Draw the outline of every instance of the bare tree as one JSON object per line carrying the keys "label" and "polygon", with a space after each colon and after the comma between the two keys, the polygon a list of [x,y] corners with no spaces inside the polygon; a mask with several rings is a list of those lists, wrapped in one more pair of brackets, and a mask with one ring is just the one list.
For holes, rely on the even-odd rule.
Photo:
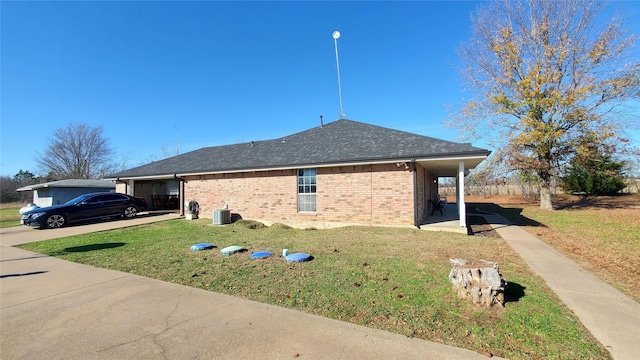
{"label": "bare tree", "polygon": [[483,137],[492,145],[506,150],[505,161],[514,168],[535,177],[540,189],[540,208],[552,209],[551,186],[563,164],[584,146],[582,141],[596,136],[599,142],[617,145],[626,143],[625,128],[637,128],[638,117],[627,116],[631,100],[640,98],[640,64],[637,53],[631,52],[635,38],[625,33],[619,18],[603,21],[605,6],[600,2],[592,0],[528,0],[518,1],[501,0],[490,2],[472,18],[472,38],[461,47],[462,73],[472,92],[472,97],[449,123],[472,137]]}
{"label": "bare tree", "polygon": [[175,144],[168,146],[164,145],[166,144],[161,144],[162,158],[167,158],[179,155],[180,153],[180,149],[179,132],[178,128],[175,124],[173,125],[175,130],[176,136]]}
{"label": "bare tree", "polygon": [[79,179],[88,179],[99,178],[113,171],[114,167],[112,160],[113,151],[110,146],[108,139],[104,137],[102,126],[94,127],[83,123],[79,124],[71,124],[64,128],[56,129],[47,148],[36,160],[42,173],[49,174],[58,180],[74,178]]}

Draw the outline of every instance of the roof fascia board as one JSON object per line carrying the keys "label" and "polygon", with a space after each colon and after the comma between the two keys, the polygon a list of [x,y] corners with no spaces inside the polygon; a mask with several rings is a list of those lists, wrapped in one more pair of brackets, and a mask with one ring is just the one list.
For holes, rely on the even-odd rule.
{"label": "roof fascia board", "polygon": [[120,177],[115,177],[105,178],[105,180],[119,181],[130,180],[168,180],[175,179],[181,175],[177,174],[160,174],[158,175],[148,175],[142,176]]}
{"label": "roof fascia board", "polygon": [[[35,185],[31,185],[23,187],[16,189],[16,191],[31,191],[46,188],[88,188],[86,189],[93,188],[110,188],[113,186],[106,186],[108,185],[103,186],[99,185],[59,185],[41,184],[37,184]],[[115,184],[112,185],[115,186]]]}
{"label": "roof fascia board", "polygon": [[432,158],[434,157],[426,158],[416,158],[416,161],[426,162],[433,161],[438,161],[459,160],[464,160],[479,159],[483,159],[487,158],[488,155],[480,155],[476,156],[455,156]]}

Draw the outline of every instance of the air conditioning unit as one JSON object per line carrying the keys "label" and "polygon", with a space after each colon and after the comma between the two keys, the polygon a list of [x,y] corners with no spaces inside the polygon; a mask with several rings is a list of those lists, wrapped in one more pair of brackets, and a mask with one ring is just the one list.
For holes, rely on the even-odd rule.
{"label": "air conditioning unit", "polygon": [[221,209],[219,210],[215,210],[213,213],[213,224],[215,225],[219,225],[230,224],[231,222],[231,217],[230,210],[226,209]]}

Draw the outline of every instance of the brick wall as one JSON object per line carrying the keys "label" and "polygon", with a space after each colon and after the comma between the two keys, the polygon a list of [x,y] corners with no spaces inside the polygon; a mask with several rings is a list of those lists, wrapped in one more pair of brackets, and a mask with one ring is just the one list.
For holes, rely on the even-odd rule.
{"label": "brick wall", "polygon": [[347,166],[318,169],[318,215],[323,221],[360,223],[367,224],[413,225],[413,180],[412,173],[404,168],[404,166],[399,167],[395,164],[389,164],[354,166]]}
{"label": "brick wall", "polygon": [[194,199],[200,203],[201,217],[211,218],[214,210],[221,209],[226,203],[232,213],[236,213],[245,218],[299,221],[318,221],[369,224],[414,225],[413,204],[413,176],[411,171],[393,164],[389,164],[317,168],[317,212],[312,214],[297,213],[297,170],[284,170],[196,176],[185,177],[185,202]]}
{"label": "brick wall", "polygon": [[227,204],[232,213],[236,213],[245,218],[266,218],[276,220],[287,219],[296,214],[297,206],[297,170],[281,170],[279,171],[269,171],[223,174],[184,177],[185,201],[196,200],[200,206],[200,217],[211,218],[214,210],[221,209]]}

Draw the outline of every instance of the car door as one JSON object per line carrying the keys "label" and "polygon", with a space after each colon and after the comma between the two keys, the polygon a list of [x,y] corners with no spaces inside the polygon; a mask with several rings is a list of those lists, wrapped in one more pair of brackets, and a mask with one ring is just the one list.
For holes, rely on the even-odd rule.
{"label": "car door", "polygon": [[119,194],[108,194],[102,196],[101,200],[103,203],[102,216],[117,216],[122,214],[124,208],[128,204],[129,200],[126,196]]}
{"label": "car door", "polygon": [[76,204],[72,209],[69,209],[67,216],[67,221],[70,222],[81,221],[87,219],[93,218],[97,216],[96,214],[99,213],[102,206],[100,199],[100,195],[96,195],[87,198],[80,203]]}

